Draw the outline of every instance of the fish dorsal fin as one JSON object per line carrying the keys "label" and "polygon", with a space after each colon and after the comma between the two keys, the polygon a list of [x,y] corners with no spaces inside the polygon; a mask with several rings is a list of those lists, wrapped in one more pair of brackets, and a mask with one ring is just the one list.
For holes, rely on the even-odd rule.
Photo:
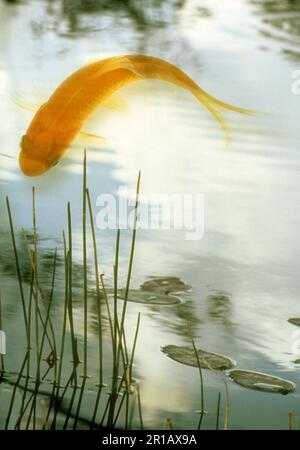
{"label": "fish dorsal fin", "polygon": [[118,56],[114,57],[108,58],[106,60],[102,61],[102,62],[101,66],[97,69],[96,69],[92,75],[92,78],[97,78],[102,75],[106,74],[106,73],[122,69],[127,70],[133,73],[138,77],[141,77],[141,75],[137,70],[134,64],[130,59],[128,56]]}

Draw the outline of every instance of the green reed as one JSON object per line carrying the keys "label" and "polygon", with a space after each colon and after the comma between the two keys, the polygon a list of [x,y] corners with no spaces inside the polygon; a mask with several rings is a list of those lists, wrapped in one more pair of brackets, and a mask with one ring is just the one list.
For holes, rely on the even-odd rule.
{"label": "green reed", "polygon": [[[26,249],[26,261],[21,260],[9,199],[6,198],[7,212],[23,319],[26,346],[15,381],[10,382],[11,392],[5,424],[5,429],[75,429],[84,426],[94,430],[102,427],[132,429],[135,425],[144,430],[144,423],[140,387],[134,377],[133,370],[139,332],[141,325],[141,317],[138,313],[132,342],[128,343],[125,331],[128,299],[132,275],[136,238],[141,174],[138,176],[130,250],[124,298],[122,303],[118,297],[119,285],[121,232],[117,229],[113,270],[113,290],[106,288],[106,280],[101,268],[90,191],[87,184],[87,160],[85,151],[83,167],[82,200],[82,258],[83,282],[81,299],[83,311],[83,335],[82,344],[76,329],[74,298],[78,292],[76,282],[75,270],[78,266],[73,257],[72,207],[69,202],[66,210],[67,230],[62,232],[62,255],[63,289],[57,289],[57,274],[60,251],[55,249],[51,257],[51,264],[48,270],[51,277],[49,293],[43,284],[39,259],[39,241],[37,229],[36,192],[32,189],[32,216],[33,232],[31,236],[22,229],[21,237]],[[88,329],[89,293],[91,288],[95,294],[97,337],[97,374],[95,380],[89,376],[90,349],[88,339]],[[204,415],[204,385],[199,357],[194,342],[192,342],[197,360],[200,379],[201,408],[198,429],[201,428]],[[83,405],[92,388],[94,396],[90,417],[83,417]],[[53,309],[56,301],[63,305],[61,324],[56,324],[53,319]],[[8,358],[1,355],[0,362],[0,383],[6,381]],[[88,276],[90,269],[87,251],[87,242],[90,235],[92,243],[92,268],[94,276],[91,280]],[[225,413],[224,428],[228,428],[229,406],[228,390],[225,383]],[[30,280],[26,279],[22,269],[25,261],[30,269]],[[218,399],[216,428],[219,428],[220,407],[221,397],[219,393]],[[0,296],[0,330],[3,326],[3,309]],[[166,428],[173,429],[172,419],[168,418],[165,424]],[[109,340],[109,353],[105,354],[104,340]],[[108,325],[109,336],[104,335],[104,319]],[[17,398],[17,393],[21,393],[21,399]]]}
{"label": "green reed", "polygon": [[87,268],[87,235],[86,216],[87,206],[86,191],[87,187],[86,172],[86,149],[84,152],[84,162],[83,179],[82,202],[82,213],[83,247],[83,294],[84,316],[84,331],[83,366],[83,370],[82,381],[81,386],[79,391],[79,395],[75,417],[73,425],[73,429],[76,429],[79,416],[84,393],[88,376],[88,342],[87,338],[88,326],[88,291]]}
{"label": "green reed", "polygon": [[197,349],[196,348],[194,340],[192,340],[192,343],[196,358],[199,372],[200,382],[200,390],[201,400],[200,398],[201,404],[200,415],[197,429],[200,430],[205,412],[204,409],[204,388],[202,372],[201,365]]}
{"label": "green reed", "polygon": [[[62,233],[63,249],[63,291],[56,289],[57,267],[59,250],[54,250],[49,271],[51,275],[50,290],[47,294],[40,275],[41,269],[39,262],[39,240],[37,231],[36,190],[32,188],[32,222],[33,230],[31,238],[22,228],[21,236],[26,248],[27,260],[21,262],[10,203],[7,197],[6,201],[10,232],[24,323],[26,349],[15,381],[8,383],[12,386],[5,428],[26,429],[57,429],[78,428],[80,423],[87,423],[91,429],[101,427],[105,424],[109,427],[132,428],[136,409],[138,410],[138,420],[143,429],[143,422],[139,387],[134,388],[132,375],[134,358],[140,324],[140,315],[138,315],[131,352],[129,355],[125,333],[126,309],[132,269],[135,244],[140,174],[138,179],[134,221],[126,286],[126,293],[120,313],[118,309],[120,230],[117,231],[115,261],[113,269],[114,279],[113,303],[111,304],[104,276],[101,272],[98,255],[98,248],[90,194],[87,184],[86,151],[84,155],[82,200],[83,290],[82,298],[83,310],[83,345],[79,347],[79,342],[74,321],[74,294],[72,210],[69,202],[67,208],[67,233]],[[89,291],[91,283],[95,292],[97,312],[98,348],[98,370],[96,383],[89,377],[88,370],[89,358],[88,325]],[[107,393],[105,380],[104,359],[104,349],[103,320],[104,314],[108,320],[112,352],[111,385],[108,397],[101,394]],[[96,388],[94,405],[91,412],[91,419],[82,417],[82,405],[86,395],[86,389]],[[88,278],[87,238],[89,228],[91,233],[93,253],[94,279],[93,284]],[[59,330],[53,319],[53,307],[56,297],[63,300],[62,323]],[[29,286],[22,269],[24,262],[29,266],[31,274]],[[6,374],[3,355],[0,356],[0,373]],[[0,300],[0,328],[2,327],[3,309]],[[68,361],[67,346],[71,348],[72,362]],[[21,399],[17,398],[17,392],[21,392]],[[82,374],[79,369],[82,363]],[[17,417],[14,423],[12,417]]]}
{"label": "green reed", "polygon": [[217,402],[217,406],[216,421],[216,430],[220,429],[219,428],[220,412],[221,395],[220,391],[218,394]]}
{"label": "green reed", "polygon": [[[0,357],[0,384],[1,382],[5,371],[5,367],[4,356],[1,352]],[[1,294],[0,296],[0,330],[3,330],[2,311],[2,307]]]}

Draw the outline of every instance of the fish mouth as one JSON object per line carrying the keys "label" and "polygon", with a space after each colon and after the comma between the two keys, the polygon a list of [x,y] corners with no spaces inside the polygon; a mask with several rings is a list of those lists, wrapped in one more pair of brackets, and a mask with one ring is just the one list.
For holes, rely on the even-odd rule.
{"label": "fish mouth", "polygon": [[19,156],[19,164],[22,171],[25,175],[30,176],[32,177],[41,175],[49,169],[48,165],[45,162],[35,158],[33,158],[28,155],[23,151],[22,150]]}

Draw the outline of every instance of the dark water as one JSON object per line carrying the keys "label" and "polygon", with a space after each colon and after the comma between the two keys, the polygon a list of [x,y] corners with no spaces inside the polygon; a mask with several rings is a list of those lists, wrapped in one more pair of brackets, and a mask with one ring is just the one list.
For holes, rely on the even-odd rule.
{"label": "dark water", "polygon": [[[14,354],[17,366],[22,350],[22,319],[13,265],[11,261],[4,198],[7,193],[11,200],[16,228],[31,229],[31,187],[34,181],[37,192],[38,229],[46,277],[47,261],[54,246],[62,247],[61,232],[66,226],[66,202],[71,200],[73,213],[75,260],[81,262],[81,195],[82,151],[72,148],[57,168],[37,180],[27,179],[20,173],[17,162],[18,144],[33,114],[16,105],[15,98],[37,105],[47,98],[58,83],[82,64],[111,55],[126,53],[147,53],[168,59],[185,70],[206,90],[227,102],[271,113],[265,116],[245,117],[230,116],[233,126],[233,144],[229,150],[225,148],[222,131],[187,93],[176,91],[160,83],[149,83],[127,88],[122,95],[128,99],[129,111],[125,113],[100,111],[88,122],[89,130],[106,136],[110,151],[88,150],[88,178],[95,212],[97,194],[115,192],[121,184],[134,188],[138,171],[142,171],[142,193],[203,193],[205,198],[205,235],[200,241],[186,241],[182,231],[140,231],[138,235],[132,285],[137,288],[149,275],[176,275],[193,287],[181,305],[165,307],[129,304],[127,332],[132,335],[138,311],[142,318],[136,357],[136,368],[143,400],[145,425],[159,428],[166,417],[171,417],[176,428],[195,427],[199,405],[199,383],[197,370],[179,364],[167,358],[160,350],[165,344],[187,345],[193,337],[201,348],[231,356],[240,368],[257,370],[286,378],[298,384],[299,370],[293,361],[299,357],[295,348],[297,337],[292,333],[297,329],[287,322],[287,318],[299,315],[299,287],[300,247],[299,238],[300,160],[298,155],[300,98],[292,92],[292,75],[299,67],[300,1],[295,1],[125,1],[68,1],[0,2],[0,152],[14,156],[0,161],[1,241],[0,278],[9,353]],[[286,428],[288,410],[297,411],[299,406],[299,387],[294,393],[284,396],[247,390],[228,380],[230,399],[230,424],[232,428]],[[204,375],[206,396],[204,428],[214,428],[217,393],[225,390],[221,379],[206,371]],[[115,240],[115,231],[100,232],[102,270],[111,282]],[[125,280],[130,233],[123,232],[121,249],[121,275]],[[93,327],[95,310],[91,299],[89,340],[92,352],[96,352],[97,330]],[[76,331],[82,336],[82,304],[76,303]],[[58,323],[63,315],[58,293],[54,311]],[[96,374],[96,364],[90,371]]]}

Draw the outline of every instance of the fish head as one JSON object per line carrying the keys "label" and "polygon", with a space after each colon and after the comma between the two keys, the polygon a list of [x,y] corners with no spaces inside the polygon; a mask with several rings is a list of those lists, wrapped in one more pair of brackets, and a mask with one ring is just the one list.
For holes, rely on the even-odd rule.
{"label": "fish head", "polygon": [[54,151],[54,146],[52,134],[49,132],[43,132],[32,138],[32,137],[26,134],[22,138],[20,144],[21,151],[19,157],[19,161],[20,167],[24,174],[28,176],[37,176],[41,175],[47,171],[53,166],[56,165],[58,159]]}

